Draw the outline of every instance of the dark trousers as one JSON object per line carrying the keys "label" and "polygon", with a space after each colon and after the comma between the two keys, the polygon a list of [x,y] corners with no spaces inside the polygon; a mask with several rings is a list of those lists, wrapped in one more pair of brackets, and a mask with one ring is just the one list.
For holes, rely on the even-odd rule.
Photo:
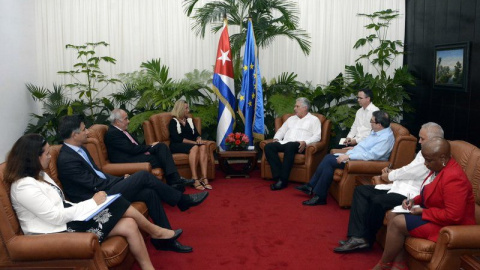
{"label": "dark trousers", "polygon": [[319,196],[321,200],[326,201],[328,190],[333,180],[334,169],[342,169],[345,167],[345,163],[338,164],[336,158],[338,157],[332,154],[327,154],[317,168],[314,174],[310,180],[309,185],[313,188],[313,192],[318,196]]}
{"label": "dark trousers", "polygon": [[107,190],[105,190],[109,195],[119,193],[121,193],[123,197],[132,202],[135,201],[141,201],[145,202],[148,208],[149,214],[155,224],[165,228],[171,228],[166,214],[162,205],[162,201],[172,206],[177,205],[181,198],[181,194],[180,192],[165,184],[153,175],[145,171],[141,171],[131,175],[115,184]]}
{"label": "dark trousers", "polygon": [[165,143],[159,143],[149,149],[150,155],[145,155],[143,154],[135,156],[132,161],[139,162],[149,162],[152,166],[152,168],[161,168],[164,172],[167,183],[171,185],[180,180],[180,176],[175,165],[172,154],[169,148]]}
{"label": "dark trousers", "polygon": [[371,244],[375,243],[376,234],[383,224],[384,217],[386,212],[396,206],[401,204],[406,197],[400,194],[394,193],[386,193],[389,191],[375,189],[375,185],[364,185],[355,187],[350,213],[349,223],[347,237],[361,237],[366,239]]}
{"label": "dark trousers", "polygon": [[[297,154],[300,143],[298,142],[289,142],[285,144],[281,144],[278,142],[273,142],[267,144],[264,149],[266,158],[269,163],[271,167],[272,177],[275,180],[279,180],[285,183],[288,181],[290,173],[294,160],[295,154]],[[282,152],[284,153],[283,164],[280,159],[278,153]]]}

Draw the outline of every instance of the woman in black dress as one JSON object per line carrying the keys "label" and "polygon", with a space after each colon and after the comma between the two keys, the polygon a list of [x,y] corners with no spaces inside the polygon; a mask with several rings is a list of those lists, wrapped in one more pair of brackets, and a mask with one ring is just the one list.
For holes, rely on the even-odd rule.
{"label": "woman in black dress", "polygon": [[[172,153],[184,153],[189,154],[189,163],[192,174],[192,178],[195,180],[194,187],[199,190],[212,189],[212,186],[208,183],[207,174],[207,169],[208,157],[207,148],[205,144],[193,123],[193,119],[188,117],[189,109],[189,105],[183,100],[177,100],[171,113],[173,117],[169,124],[170,142],[170,149]],[[199,179],[198,167],[200,167],[201,176]]]}
{"label": "woman in black dress", "polygon": [[21,137],[14,145],[7,158],[7,164],[4,174],[5,182],[11,185],[10,194],[12,205],[15,210],[24,234],[39,234],[69,232],[90,232],[96,234],[100,242],[110,236],[118,235],[122,236],[127,240],[130,250],[142,269],[154,269],[148,254],[143,237],[140,232],[139,228],[148,233],[154,239],[177,239],[183,231],[180,229],[174,231],[160,227],[150,222],[127,201],[121,196],[88,221],[84,221],[84,216],[106,200],[107,194],[103,191],[96,192],[91,199],[74,204],[65,200],[62,190],[55,183],[43,170],[48,167],[51,158],[49,145],[41,135],[35,134],[28,134]]}

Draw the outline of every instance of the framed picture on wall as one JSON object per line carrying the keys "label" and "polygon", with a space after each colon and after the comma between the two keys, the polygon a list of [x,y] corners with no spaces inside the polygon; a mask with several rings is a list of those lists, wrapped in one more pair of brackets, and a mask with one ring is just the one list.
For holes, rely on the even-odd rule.
{"label": "framed picture on wall", "polygon": [[435,68],[434,89],[443,89],[467,92],[469,59],[470,41],[461,43],[438,45],[435,46]]}

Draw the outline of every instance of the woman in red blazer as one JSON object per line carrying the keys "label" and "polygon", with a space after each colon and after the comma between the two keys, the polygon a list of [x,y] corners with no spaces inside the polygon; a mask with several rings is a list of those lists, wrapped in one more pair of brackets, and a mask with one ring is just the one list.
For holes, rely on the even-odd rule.
{"label": "woman in red blazer", "polygon": [[404,200],[402,204],[404,209],[411,209],[410,214],[398,215],[392,218],[388,225],[386,244],[381,260],[373,269],[390,269],[394,266],[398,269],[407,269],[404,257],[404,243],[407,236],[427,239],[436,242],[441,228],[450,225],[470,225],[475,224],[474,210],[475,204],[471,184],[461,167],[451,156],[449,143],[443,138],[434,138],[422,145],[422,153],[425,159],[425,165],[431,172],[422,185],[421,194],[412,199]]}

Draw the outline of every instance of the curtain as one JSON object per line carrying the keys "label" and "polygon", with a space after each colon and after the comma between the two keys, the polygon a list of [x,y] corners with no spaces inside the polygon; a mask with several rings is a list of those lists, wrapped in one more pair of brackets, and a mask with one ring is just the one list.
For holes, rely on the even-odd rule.
{"label": "curtain", "polygon": [[[81,45],[87,42],[95,42],[104,41],[110,44],[107,48],[98,50],[98,55],[106,55],[117,59],[116,65],[106,65],[101,68],[106,74],[115,77],[119,74],[139,70],[142,62],[157,58],[170,68],[170,77],[181,80],[185,74],[196,69],[213,71],[220,32],[214,34],[207,30],[204,40],[196,36],[191,29],[193,21],[184,14],[183,1],[155,0],[36,0],[36,16],[37,68],[41,84],[49,88],[54,83],[69,83],[69,78],[56,73],[62,70],[71,70],[76,62],[76,53],[73,49],[65,50],[66,44]],[[305,56],[295,42],[278,36],[268,48],[260,49],[259,59],[263,77],[269,81],[284,72],[296,72],[299,81],[325,85],[343,71],[345,65],[353,65],[360,54],[365,53],[368,48],[355,50],[353,46],[358,39],[372,33],[363,27],[370,22],[366,18],[357,16],[358,13],[371,13],[389,8],[400,12],[400,19],[394,20],[389,28],[388,39],[404,41],[405,27],[405,1],[393,0],[298,0],[300,23],[299,27],[310,33],[312,45],[310,55]],[[403,58],[399,57],[392,65],[391,70],[403,64]],[[116,85],[102,94],[106,95],[121,87]],[[239,28],[229,27],[230,34],[237,33]],[[365,72],[374,72],[373,68],[367,65]],[[198,6],[209,1],[203,0]]]}

